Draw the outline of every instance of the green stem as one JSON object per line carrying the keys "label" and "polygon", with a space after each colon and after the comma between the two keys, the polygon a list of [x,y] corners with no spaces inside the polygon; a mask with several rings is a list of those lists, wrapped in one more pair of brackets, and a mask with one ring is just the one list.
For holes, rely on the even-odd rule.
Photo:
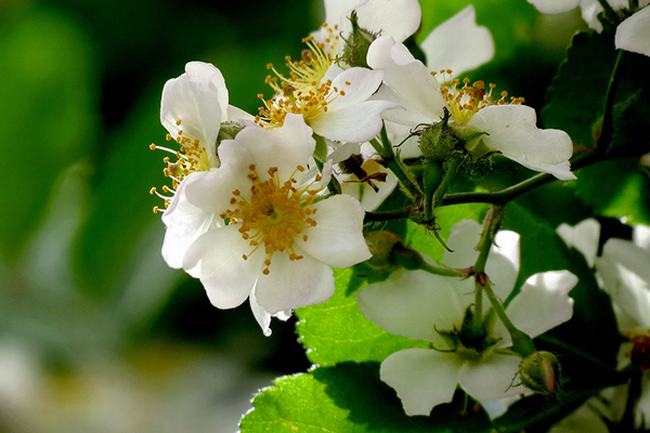
{"label": "green stem", "polygon": [[444,176],[435,190],[429,190],[425,191],[424,206],[425,217],[426,221],[431,221],[433,218],[433,211],[442,201],[443,197],[457,173],[463,161],[461,158],[456,158],[449,161],[447,167],[446,166]]}
{"label": "green stem", "polygon": [[624,50],[618,50],[614,64],[611,71],[606,91],[603,109],[603,122],[600,136],[596,144],[596,150],[602,154],[606,154],[607,147],[602,145],[611,141],[613,133],[613,109],[616,97],[621,70],[621,64],[624,54]]}
{"label": "green stem", "polygon": [[493,205],[489,211],[483,223],[483,230],[478,244],[476,248],[479,253],[473,268],[476,283],[475,286],[475,297],[474,326],[478,331],[482,325],[482,294],[485,293],[489,300],[495,313],[509,333],[511,337],[513,348],[518,354],[525,358],[536,351],[534,344],[530,336],[519,330],[512,322],[507,315],[502,303],[494,293],[490,284],[488,275],[485,273],[485,269],[488,257],[497,232],[502,224],[505,213],[505,209],[503,205]]}
{"label": "green stem", "polygon": [[396,219],[400,219],[408,217],[410,212],[410,207],[406,207],[398,209],[384,211],[366,212],[365,216],[364,221],[368,222],[373,221],[387,221]]}
{"label": "green stem", "polygon": [[389,142],[388,146],[384,145],[376,139],[372,139],[370,142],[379,155],[382,157],[384,165],[394,173],[408,198],[414,201],[422,194],[422,192],[416,182],[408,172],[406,167],[396,158],[392,148]]}
{"label": "green stem", "polygon": [[619,18],[617,13],[616,12],[608,2],[607,0],[598,0],[599,3],[605,12],[608,17],[613,21],[616,22]]}
{"label": "green stem", "polygon": [[437,275],[451,277],[459,277],[464,278],[468,276],[468,271],[466,270],[450,268],[443,266],[439,265],[437,266],[424,262],[420,264],[420,269],[432,274]]}
{"label": "green stem", "polygon": [[489,283],[487,283],[482,287],[491,303],[493,309],[504,326],[508,331],[511,337],[513,345],[513,349],[520,355],[525,358],[534,353],[536,349],[531,337],[518,329],[512,322],[507,315],[501,302],[493,291]]}
{"label": "green stem", "polygon": [[484,286],[488,284],[488,279],[485,273],[485,268],[487,261],[494,239],[503,219],[505,209],[501,206],[493,206],[489,211],[484,220],[482,233],[476,248],[479,254],[472,269],[475,276],[475,294],[473,327],[475,331],[479,332],[482,327],[483,293]]}
{"label": "green stem", "polygon": [[[548,173],[540,173],[511,186],[501,190],[492,192],[476,192],[456,193],[446,194],[443,198],[442,206],[469,203],[486,203],[498,205],[503,205],[537,188],[558,179]],[[592,164],[600,160],[595,154],[581,154],[576,157],[572,163],[573,170],[575,171]]]}

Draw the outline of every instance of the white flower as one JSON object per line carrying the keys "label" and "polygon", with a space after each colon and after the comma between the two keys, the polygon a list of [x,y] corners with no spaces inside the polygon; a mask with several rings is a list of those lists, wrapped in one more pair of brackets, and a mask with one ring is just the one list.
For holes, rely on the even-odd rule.
{"label": "white flower", "polygon": [[620,332],[628,338],[629,342],[622,345],[623,353],[642,370],[646,370],[642,380],[642,393],[637,404],[636,411],[637,425],[641,425],[645,419],[644,427],[650,427],[650,360],[648,356],[650,350],[650,226],[636,225],[633,232],[633,242],[612,237],[605,243],[601,257],[596,258],[596,268],[602,281],[604,290],[608,293],[612,300]]}
{"label": "white flower", "polygon": [[[300,114],[316,134],[329,139],[345,143],[362,143],[376,137],[382,126],[381,112],[396,106],[393,102],[370,99],[381,84],[383,73],[365,68],[355,67],[344,70],[333,64],[323,71],[320,59],[328,57],[324,53],[308,55],[298,62],[287,60],[287,65],[292,73],[287,77],[275,71],[276,76],[267,79],[276,93],[270,100],[262,100],[264,105],[260,109],[256,120],[259,125],[269,128],[281,126],[288,114]],[[314,50],[319,50],[318,45],[309,45]],[[301,70],[301,75],[295,75],[295,70]]]}
{"label": "white flower", "polygon": [[[441,84],[427,66],[416,60],[404,45],[385,35],[373,42],[368,53],[368,64],[374,69],[384,71],[384,85],[375,98],[394,102],[405,108],[386,111],[384,115],[393,128],[393,139],[398,139],[418,124],[430,124],[439,121],[445,108],[452,114],[452,125],[459,135],[468,138],[483,133],[469,143],[470,150],[481,154],[494,151],[532,170],[549,173],[562,180],[576,179],[570,169],[569,159],[573,152],[571,139],[564,131],[536,128],[536,112],[530,107],[520,104],[520,98],[507,99],[507,92],[497,99],[492,96],[492,87],[486,90],[484,82],[469,83],[465,80],[462,86],[450,76]],[[459,39],[459,34],[469,35],[465,43],[468,47],[467,55],[450,59],[451,62],[461,67],[475,67],[492,57],[493,47],[488,31],[475,25],[473,9],[467,8],[442,26],[450,39],[440,38],[440,47]],[[402,157],[413,157],[420,155],[415,139],[402,145]],[[454,52],[452,48],[438,52]],[[437,67],[446,67],[443,63]]]}
{"label": "white flower", "polygon": [[594,263],[598,250],[598,246],[600,234],[600,224],[594,219],[589,218],[573,226],[564,223],[560,224],[556,230],[557,233],[568,246],[574,248],[582,254],[590,267],[594,267]]}
{"label": "white flower", "polygon": [[[380,370],[381,379],[396,390],[408,415],[428,415],[434,406],[451,401],[458,384],[470,395],[481,402],[496,401],[517,395],[524,391],[522,386],[513,384],[519,368],[520,357],[510,350],[510,337],[499,321],[487,324],[487,336],[474,346],[461,344],[458,334],[462,327],[466,311],[473,302],[473,283],[471,279],[460,281],[419,271],[401,270],[393,273],[385,282],[371,284],[358,294],[359,305],[366,316],[391,333],[430,342],[432,349],[406,349],[390,355],[382,364]],[[505,309],[515,326],[533,338],[570,319],[573,311],[573,300],[567,295],[577,282],[577,278],[568,271],[552,271],[536,274],[528,278],[519,292]],[[499,231],[486,266],[486,271],[492,282],[494,292],[504,300],[513,289],[519,269],[519,235],[510,231]],[[468,267],[474,263],[478,254],[474,247],[480,238],[481,226],[473,221],[463,221],[454,226],[448,245],[455,253],[447,253],[444,260],[445,264],[452,267]],[[487,297],[482,304],[489,306]]]}
{"label": "white flower", "polygon": [[[650,10],[648,6],[650,0],[640,0],[639,5],[639,10],[624,20],[616,29],[615,44],[617,48],[650,56]],[[603,28],[598,16],[604,11],[598,0],[527,0],[543,13],[553,14],[565,12],[580,6],[583,18],[592,29],[601,32]],[[625,10],[630,6],[628,0],[608,0],[609,5],[616,11]]]}
{"label": "white flower", "polygon": [[170,178],[172,187],[164,186],[162,192],[174,194],[173,197],[162,195],[153,187],[151,193],[155,193],[165,200],[165,209],[162,219],[166,226],[166,231],[162,249],[162,255],[169,266],[177,269],[182,267],[183,257],[190,244],[211,226],[211,218],[203,219],[200,211],[185,200],[185,189],[193,173],[205,171],[219,164],[216,151],[216,143],[222,122],[252,120],[251,116],[239,109],[229,105],[229,96],[222,73],[214,66],[208,63],[194,61],[187,63],[183,74],[165,83],[162,94],[160,117],[162,125],[169,131],[168,141],[175,141],[180,147],[178,151],[167,147],[152,145],[151,149],[160,149],[170,154],[165,160],[167,166],[164,171],[166,177]]}
{"label": "white flower", "polygon": [[208,230],[192,243],[183,260],[183,268],[201,280],[213,305],[223,309],[236,307],[250,297],[252,310],[267,334],[269,315],[282,315],[294,308],[324,301],[333,293],[334,285],[331,267],[348,267],[369,258],[370,254],[362,235],[363,211],[358,202],[349,196],[339,195],[322,199],[323,184],[319,176],[302,185],[301,176],[314,151],[315,144],[311,130],[298,115],[288,114],[282,127],[267,130],[251,123],[232,140],[221,141],[218,151],[221,166],[192,176],[184,190],[188,203],[200,210],[203,220],[214,219]]}
{"label": "white flower", "polygon": [[349,18],[352,11],[356,11],[360,27],[375,34],[388,35],[399,41],[404,41],[418,30],[421,20],[421,10],[418,0],[328,0],[324,0],[326,20],[324,28],[321,32],[323,37],[329,37],[331,33],[328,29],[332,29],[343,34],[346,40],[351,30],[351,26]]}

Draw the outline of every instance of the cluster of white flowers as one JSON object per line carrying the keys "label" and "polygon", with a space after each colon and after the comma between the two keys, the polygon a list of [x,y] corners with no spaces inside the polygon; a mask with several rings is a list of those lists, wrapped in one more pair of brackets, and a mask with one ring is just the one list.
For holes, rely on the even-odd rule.
{"label": "cluster of white flowers", "polygon": [[[168,264],[202,281],[212,305],[224,309],[237,307],[247,300],[265,335],[270,335],[270,317],[288,318],[293,309],[327,300],[335,290],[332,267],[346,268],[372,257],[363,235],[365,213],[377,209],[403,179],[386,164],[380,146],[396,147],[397,168],[408,158],[430,158],[422,144],[422,129],[442,125],[453,130],[454,154],[476,161],[496,153],[532,170],[563,180],[576,179],[569,164],[574,145],[565,131],[538,128],[535,110],[492,84],[458,78],[460,73],[482,66],[494,56],[495,46],[489,30],[477,24],[474,8],[470,5],[436,28],[420,44],[427,64],[414,57],[404,43],[420,28],[421,12],[418,0],[325,0],[326,24],[304,40],[306,48],[297,60],[286,57],[286,73],[268,64],[271,97],[258,96],[262,105],[254,116],[230,105],[227,87],[219,69],[204,62],[188,62],[185,73],[167,82],[162,93],[161,121],[175,147],[150,146],[169,153],[164,172],[172,184],[150,191],[164,199],[164,207],[157,208],[167,229],[161,253]],[[408,415],[427,415],[435,405],[451,401],[458,385],[495,415],[503,412],[514,396],[528,392],[518,380],[524,355],[516,350],[511,331],[486,302],[470,333],[466,323],[476,311],[475,284],[486,278],[500,302],[510,298],[504,310],[515,327],[531,339],[571,319],[574,301],[568,296],[578,279],[565,269],[530,275],[522,287],[514,287],[519,273],[519,235],[510,231],[497,232],[483,274],[468,273],[465,279],[435,275],[421,270],[395,270],[385,281],[367,286],[357,295],[363,314],[391,333],[429,342],[429,349],[408,349],[391,354],[381,365],[381,379],[396,390]],[[471,269],[477,259],[481,228],[477,222],[464,221],[454,226],[443,264],[452,269]],[[622,250],[609,242],[598,265],[606,287],[621,287],[611,282],[633,278],[608,261]],[[617,45],[635,51],[636,22],[647,20],[647,7],[620,24]],[[539,9],[554,13],[577,5],[578,1],[536,1]],[[649,315],[625,313],[637,326],[650,327]],[[623,310],[641,299],[622,294],[614,300]],[[583,0],[583,10],[597,4]],[[650,297],[643,300],[650,312]]]}
{"label": "cluster of white flowers", "polygon": [[[595,266],[599,282],[602,288],[611,298],[620,334],[627,340],[621,345],[619,359],[621,369],[632,363],[643,371],[640,396],[636,404],[636,425],[641,428],[650,428],[650,266],[650,227],[642,225],[633,226],[632,240],[610,238],[603,245],[601,254],[598,255],[600,232],[600,225],[595,219],[588,219],[572,227],[564,224],[558,227],[558,233],[568,245],[580,251],[589,265]],[[593,425],[603,422],[596,417],[586,416],[586,422]],[[614,414],[615,418],[621,414]]]}

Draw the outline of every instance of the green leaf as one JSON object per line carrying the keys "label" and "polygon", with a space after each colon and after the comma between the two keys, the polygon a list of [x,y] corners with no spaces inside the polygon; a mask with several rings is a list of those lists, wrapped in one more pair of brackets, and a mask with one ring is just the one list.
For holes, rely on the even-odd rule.
{"label": "green leaf", "polygon": [[578,173],[577,190],[578,197],[586,204],[592,207],[595,212],[603,216],[618,218],[625,218],[629,224],[650,224],[650,178],[639,164],[638,159],[625,159],[623,160],[605,161],[583,169]]}
{"label": "green leaf", "polygon": [[336,270],[336,292],[326,303],[299,309],[295,312],[299,319],[297,326],[297,331],[300,336],[299,340],[307,350],[307,356],[312,363],[323,366],[332,365],[340,362],[349,361],[361,362],[366,361],[381,361],[395,351],[409,347],[426,346],[425,343],[391,335],[364,317],[353,294],[348,295],[348,284],[359,284],[353,278],[353,270]]}
{"label": "green leaf", "polygon": [[377,364],[367,363],[362,365],[344,364],[333,367],[319,368],[311,372],[277,379],[273,386],[259,393],[253,401],[254,409],[243,418],[240,424],[240,433],[446,433],[465,431],[479,433],[488,431],[487,422],[481,415],[474,414],[461,417],[458,405],[445,405],[437,407],[430,418],[406,416],[394,391],[379,380]]}
{"label": "green leaf", "polygon": [[[549,101],[542,112],[543,127],[561,129],[569,133],[575,145],[585,147],[593,147],[593,128],[594,124],[602,114],[602,110],[605,93],[614,61],[614,46],[612,38],[606,35],[591,32],[577,34],[574,38],[564,61],[560,66],[549,92]],[[597,59],[594,58],[594,53],[598,53]]]}
{"label": "green leaf", "polygon": [[0,256],[16,258],[29,235],[39,221],[56,180],[62,171],[80,158],[87,143],[92,141],[97,121],[94,113],[96,102],[93,78],[93,57],[87,42],[88,38],[76,22],[52,12],[26,10],[11,19],[5,16],[0,29],[0,69],[2,76],[0,83],[0,135],[2,139],[0,143],[0,201],[4,210],[0,230]]}
{"label": "green leaf", "polygon": [[[650,85],[649,88],[638,90],[626,99],[620,102],[615,105],[613,115],[614,129],[612,140],[607,149],[608,156],[630,156],[628,157],[640,156],[650,151],[650,120]],[[648,73],[650,77],[650,69]]]}
{"label": "green leaf", "polygon": [[[365,285],[365,281],[355,278],[352,270],[336,270],[336,291],[332,298],[322,304],[299,309],[295,312],[299,319],[297,326],[300,342],[305,346],[309,360],[315,364],[325,366],[347,361],[361,362],[366,361],[381,361],[395,351],[410,347],[425,347],[425,343],[391,335],[364,317],[357,303],[354,292]],[[447,237],[455,223],[463,219],[479,219],[486,208],[484,205],[463,205],[451,207],[444,207],[437,210],[437,222],[441,227],[443,237]],[[405,239],[408,246],[436,258],[441,258],[443,251],[443,246],[421,226],[408,221]]]}

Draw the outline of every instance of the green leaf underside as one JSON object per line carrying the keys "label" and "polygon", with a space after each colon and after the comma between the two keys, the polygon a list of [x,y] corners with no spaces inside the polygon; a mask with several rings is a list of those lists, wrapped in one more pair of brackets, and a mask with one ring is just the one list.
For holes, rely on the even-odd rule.
{"label": "green leaf underside", "polygon": [[311,372],[284,377],[276,380],[274,385],[258,394],[253,401],[254,409],[243,418],[240,425],[240,433],[421,433],[450,433],[458,430],[458,425],[464,425],[464,431],[488,432],[487,422],[481,414],[474,413],[461,418],[459,408],[446,405],[438,407],[431,418],[406,416],[394,391],[380,381],[377,363],[352,364],[347,363],[332,367],[319,368]]}
{"label": "green leaf underside", "polygon": [[[381,361],[393,352],[410,347],[425,347],[426,343],[392,335],[364,317],[356,301],[353,290],[349,290],[351,284],[361,287],[366,283],[353,276],[353,270],[335,270],[336,282],[336,293],[325,303],[299,309],[295,312],[299,319],[297,326],[300,341],[307,351],[307,356],[312,363],[322,366],[326,366],[347,361],[361,362],[368,361]],[[486,209],[485,205],[463,205],[438,209],[437,221],[441,228],[443,238],[447,238],[455,222],[465,219],[480,220]],[[410,247],[438,259],[443,255],[443,248],[433,236],[416,224],[408,222],[405,240]]]}

